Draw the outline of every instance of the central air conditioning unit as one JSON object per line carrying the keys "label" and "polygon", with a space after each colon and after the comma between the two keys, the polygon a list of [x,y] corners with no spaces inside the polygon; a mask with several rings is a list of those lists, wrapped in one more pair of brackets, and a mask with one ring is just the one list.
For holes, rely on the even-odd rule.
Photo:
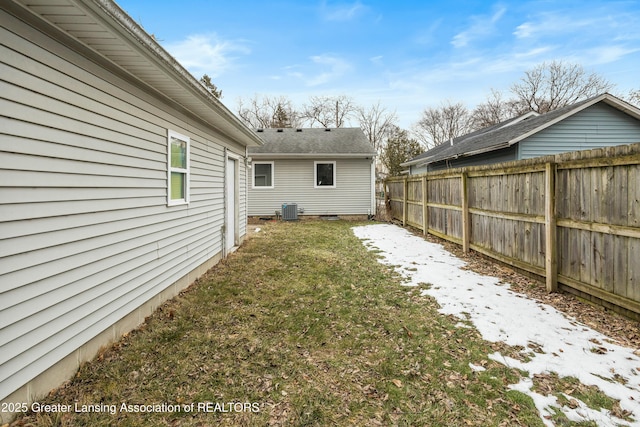
{"label": "central air conditioning unit", "polygon": [[298,218],[298,213],[297,204],[283,204],[282,207],[282,218],[284,221],[288,221],[297,220]]}

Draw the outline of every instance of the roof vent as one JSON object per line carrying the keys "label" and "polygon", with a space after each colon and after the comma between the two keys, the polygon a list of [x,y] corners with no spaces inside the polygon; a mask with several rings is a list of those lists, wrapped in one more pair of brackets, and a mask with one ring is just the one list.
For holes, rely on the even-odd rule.
{"label": "roof vent", "polygon": [[283,129],[282,128],[278,128],[277,131],[278,132],[283,132]]}
{"label": "roof vent", "polygon": [[332,130],[329,128],[325,128],[325,132],[326,131],[328,132]]}

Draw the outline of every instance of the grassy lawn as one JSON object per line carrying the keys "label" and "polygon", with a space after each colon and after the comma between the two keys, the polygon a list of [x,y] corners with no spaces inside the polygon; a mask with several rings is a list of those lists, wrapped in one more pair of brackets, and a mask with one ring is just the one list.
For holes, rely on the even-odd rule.
{"label": "grassy lawn", "polygon": [[[74,379],[40,403],[75,405],[117,405],[115,413],[104,412],[31,414],[16,421],[18,425],[284,425],[288,426],[373,425],[483,426],[514,425],[536,426],[543,425],[529,397],[506,389],[506,384],[516,383],[520,373],[488,359],[487,355],[497,350],[510,355],[510,349],[485,342],[473,328],[455,327],[459,320],[438,314],[435,301],[419,295],[419,289],[401,286],[399,278],[377,262],[375,253],[368,252],[350,230],[356,223],[337,221],[307,221],[298,223],[268,223],[241,248],[177,298],[164,305],[145,324],[83,367]],[[155,413],[122,412],[121,404],[175,405]],[[468,364],[486,367],[485,371],[474,372]]]}

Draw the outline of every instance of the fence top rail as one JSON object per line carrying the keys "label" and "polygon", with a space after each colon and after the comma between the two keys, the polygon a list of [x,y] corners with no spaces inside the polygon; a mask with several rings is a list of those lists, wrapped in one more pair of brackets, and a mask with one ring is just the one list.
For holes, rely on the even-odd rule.
{"label": "fence top rail", "polygon": [[594,158],[579,159],[560,164],[557,165],[558,169],[568,169],[591,168],[607,167],[640,164],[640,154],[631,154],[623,156]]}
{"label": "fence top rail", "polygon": [[397,182],[401,182],[407,178],[409,177],[407,176],[394,176],[390,177],[385,178],[385,182],[390,183]]}

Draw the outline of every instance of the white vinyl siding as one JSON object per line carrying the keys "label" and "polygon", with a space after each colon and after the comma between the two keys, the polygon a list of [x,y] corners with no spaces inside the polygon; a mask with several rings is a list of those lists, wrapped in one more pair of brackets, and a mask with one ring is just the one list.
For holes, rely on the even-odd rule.
{"label": "white vinyl siding", "polygon": [[[109,72],[38,32],[20,25],[0,10],[0,112],[1,197],[0,206],[0,399],[4,398],[122,318],[222,251],[221,230],[224,224],[224,147],[240,156],[240,235],[246,232],[244,148],[217,133],[213,127],[173,109],[171,105]],[[167,128],[189,138],[190,205],[167,206]]]}
{"label": "white vinyl siding", "polygon": [[[270,190],[249,190],[249,216],[274,215],[276,210],[280,210],[283,203],[297,203],[299,207],[304,208],[304,215],[365,215],[371,212],[372,195],[371,159],[341,159],[335,160],[335,166],[336,176],[335,180],[336,188],[314,188],[315,170],[315,163],[313,159],[286,160],[274,160],[274,167],[279,172],[275,175],[274,188]],[[334,161],[318,161],[324,163]]]}
{"label": "white vinyl siding", "polygon": [[588,108],[518,143],[518,159],[525,159],[559,153],[635,143],[640,142],[640,123],[636,120],[618,110],[603,103],[599,103]]}

